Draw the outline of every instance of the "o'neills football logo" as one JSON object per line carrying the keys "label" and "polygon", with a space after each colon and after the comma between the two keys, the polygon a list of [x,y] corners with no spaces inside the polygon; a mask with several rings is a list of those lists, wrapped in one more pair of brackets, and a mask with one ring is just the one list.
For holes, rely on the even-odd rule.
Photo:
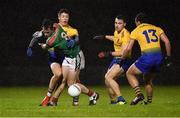
{"label": "o'neills football logo", "polygon": [[68,40],[68,37],[66,33],[64,32],[62,32],[61,35],[61,37],[65,39],[66,40]]}

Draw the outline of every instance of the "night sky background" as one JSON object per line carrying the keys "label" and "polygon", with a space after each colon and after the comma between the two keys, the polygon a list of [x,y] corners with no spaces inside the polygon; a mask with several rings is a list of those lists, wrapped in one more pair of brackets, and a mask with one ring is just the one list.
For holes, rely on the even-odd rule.
{"label": "night sky background", "polygon": [[[26,55],[26,50],[34,32],[41,29],[41,22],[44,18],[48,18],[58,23],[57,14],[61,8],[66,8],[70,10],[70,25],[78,29],[80,37],[81,48],[84,52],[86,60],[86,69],[81,72],[81,81],[86,84],[97,85],[104,85],[104,80],[103,78],[106,71],[107,67],[110,62],[110,58],[102,60],[98,59],[97,56],[98,52],[105,50],[113,50],[113,44],[108,41],[92,41],[93,36],[103,34],[113,34],[114,30],[114,18],[119,14],[125,15],[127,19],[127,29],[131,32],[135,28],[134,19],[135,15],[140,12],[144,12],[150,16],[152,24],[159,26],[163,29],[171,41],[172,47],[172,57],[174,65],[170,68],[162,68],[162,72],[158,74],[154,82],[161,85],[168,84],[173,84],[180,85],[180,78],[179,80],[180,73],[180,32],[180,3],[176,0],[171,0],[167,1],[161,0],[115,0],[1,0],[0,3],[0,52],[1,56],[0,61],[0,71],[1,75],[0,84],[2,86],[29,85],[48,85],[49,80],[52,75],[48,66],[46,52],[41,50],[37,45],[33,48],[33,55],[30,59]],[[139,46],[136,43],[133,49],[133,58],[135,61],[140,54]],[[126,79],[123,77],[122,79],[118,80],[123,84],[128,84]],[[164,45],[161,46],[164,50]]]}

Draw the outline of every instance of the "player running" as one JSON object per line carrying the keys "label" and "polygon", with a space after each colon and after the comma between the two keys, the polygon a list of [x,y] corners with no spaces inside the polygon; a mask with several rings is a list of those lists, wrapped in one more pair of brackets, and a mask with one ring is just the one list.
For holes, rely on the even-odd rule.
{"label": "player running", "polygon": [[157,27],[148,23],[148,19],[146,15],[144,13],[140,13],[136,15],[135,19],[135,23],[137,27],[131,32],[130,37],[130,41],[128,47],[124,52],[122,57],[125,57],[132,48],[135,41],[138,41],[139,44],[141,49],[141,57],[139,57],[137,61],[133,63],[126,73],[129,83],[134,90],[136,96],[131,103],[131,105],[135,105],[139,102],[143,100],[144,100],[144,96],[141,91],[140,88],[139,83],[136,77],[136,75],[143,74],[143,75],[145,82],[145,88],[147,95],[147,99],[146,104],[152,102],[153,93],[153,89],[152,80],[154,77],[156,73],[160,71],[160,66],[162,63],[163,58],[160,43],[160,39],[165,44],[166,52],[166,58],[165,58],[168,65],[172,64],[171,63],[170,59],[171,55],[171,46],[168,38],[164,32],[160,27]]}
{"label": "player running", "polygon": [[105,52],[101,52],[98,54],[99,58],[103,58],[108,56],[112,56],[114,57],[110,64],[106,74],[105,75],[105,83],[108,89],[108,92],[111,100],[111,104],[117,104],[121,105],[126,104],[126,102],[120,90],[119,84],[116,81],[117,78],[127,71],[127,70],[130,66],[132,64],[131,59],[131,54],[129,51],[128,55],[127,55],[123,65],[121,67],[120,65],[121,61],[121,57],[123,52],[127,46],[128,42],[130,38],[130,34],[128,30],[125,28],[126,24],[126,22],[124,16],[120,15],[118,15],[115,19],[115,29],[114,36],[107,35],[103,36],[95,36],[94,39],[104,39],[104,38],[114,42],[114,51]]}

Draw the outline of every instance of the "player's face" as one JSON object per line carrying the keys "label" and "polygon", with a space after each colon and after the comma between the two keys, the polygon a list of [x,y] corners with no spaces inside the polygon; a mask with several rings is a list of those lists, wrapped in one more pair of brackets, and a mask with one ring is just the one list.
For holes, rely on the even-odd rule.
{"label": "player's face", "polygon": [[42,29],[45,37],[48,38],[53,32],[53,31],[50,27],[46,29],[46,28],[43,27]]}
{"label": "player's face", "polygon": [[119,32],[124,28],[126,24],[122,19],[117,19],[116,17],[115,22],[115,30]]}
{"label": "player's face", "polygon": [[59,17],[59,23],[63,26],[69,25],[68,24],[69,20],[69,14],[65,13],[61,13]]}

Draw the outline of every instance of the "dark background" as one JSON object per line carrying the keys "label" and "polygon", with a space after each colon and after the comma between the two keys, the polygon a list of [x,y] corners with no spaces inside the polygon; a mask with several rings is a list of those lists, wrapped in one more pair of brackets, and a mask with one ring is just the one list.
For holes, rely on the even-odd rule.
{"label": "dark background", "polygon": [[[31,39],[31,35],[36,31],[41,29],[41,21],[45,18],[49,18],[58,23],[57,16],[58,11],[62,8],[66,8],[70,10],[70,24],[74,27],[78,29],[80,36],[81,47],[84,52],[86,59],[86,69],[81,72],[81,81],[86,84],[97,85],[104,85],[104,76],[107,66],[110,62],[110,59],[101,60],[97,58],[97,52],[104,50],[112,50],[113,46],[111,42],[105,41],[93,41],[91,37],[101,34],[113,34],[114,30],[114,18],[119,14],[124,14],[127,18],[127,28],[130,32],[135,28],[134,19],[135,15],[139,12],[144,12],[150,16],[152,23],[162,28],[170,39],[172,46],[172,55],[174,66],[171,68],[162,68],[161,74],[158,74],[154,82],[161,85],[168,84],[180,85],[180,53],[179,41],[180,37],[179,33],[180,27],[180,7],[178,0],[171,0],[167,1],[161,0],[116,0],[0,0],[0,48],[1,46],[0,55],[1,53],[0,61],[0,86],[27,85],[47,85],[52,74],[48,66],[46,52],[42,51],[37,45],[33,49],[33,57],[29,59],[26,55],[26,49]],[[136,59],[140,54],[140,52],[137,43],[133,49],[133,59]],[[122,84],[127,84],[127,80],[124,78],[119,80]]]}

